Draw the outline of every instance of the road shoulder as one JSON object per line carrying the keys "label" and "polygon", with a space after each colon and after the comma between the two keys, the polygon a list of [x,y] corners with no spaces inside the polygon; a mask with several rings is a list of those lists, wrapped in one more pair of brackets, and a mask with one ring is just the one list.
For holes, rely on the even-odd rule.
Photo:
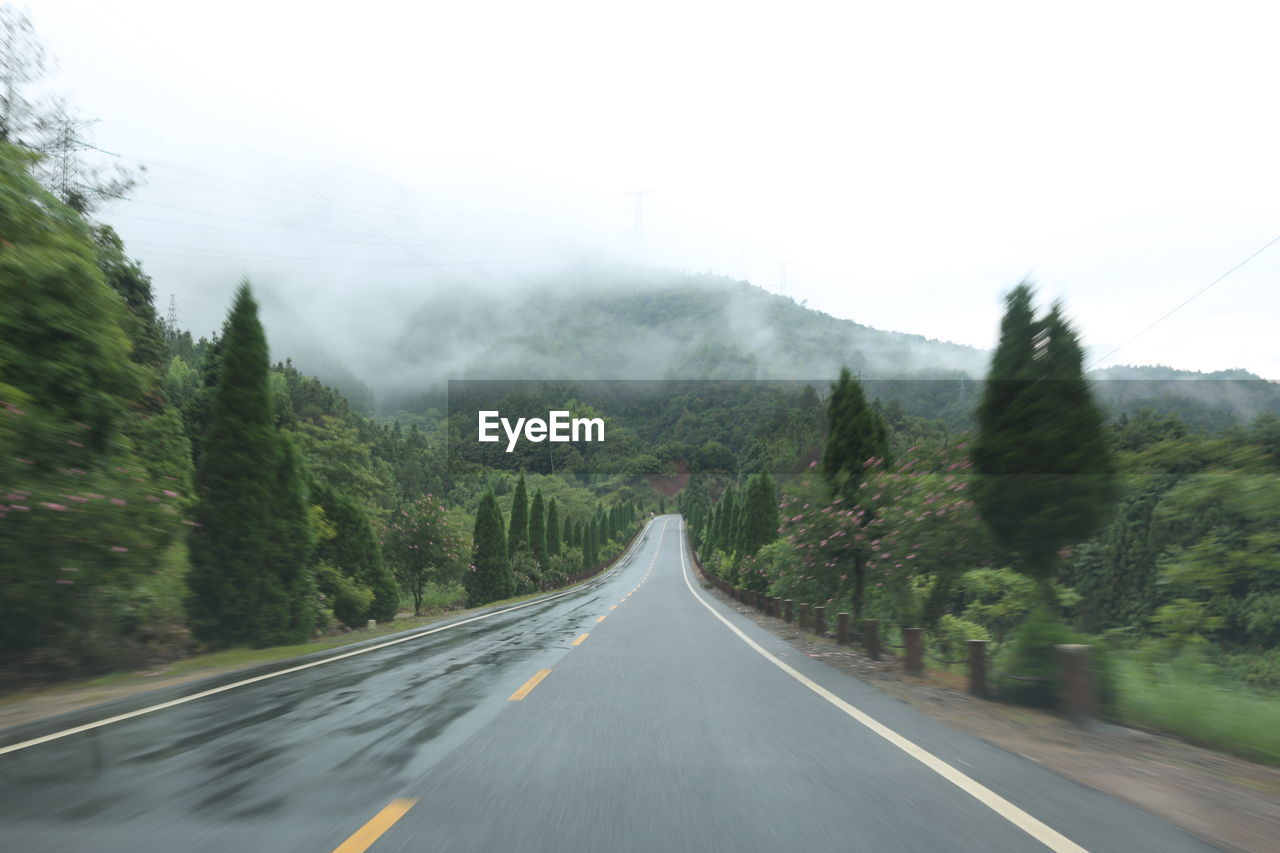
{"label": "road shoulder", "polygon": [[903,673],[897,660],[873,661],[859,651],[799,631],[793,625],[764,614],[722,593],[702,580],[701,592],[789,644],[797,653],[854,676],[946,725],[1040,764],[1069,779],[1121,799],[1190,832],[1221,850],[1266,853],[1275,849],[1275,839],[1280,837],[1280,770],[1200,748],[1169,737],[1106,724],[1077,727],[1055,715],[969,696],[957,679],[952,687],[945,678],[916,678]]}

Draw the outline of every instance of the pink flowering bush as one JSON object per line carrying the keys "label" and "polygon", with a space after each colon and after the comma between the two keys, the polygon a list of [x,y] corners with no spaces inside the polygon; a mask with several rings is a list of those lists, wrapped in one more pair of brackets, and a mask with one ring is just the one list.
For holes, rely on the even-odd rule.
{"label": "pink flowering bush", "polygon": [[468,564],[466,544],[461,536],[449,523],[443,500],[433,495],[427,495],[392,513],[380,532],[384,558],[393,569],[402,589],[413,602],[415,615],[421,615],[423,602],[431,585],[443,586],[460,579]]}
{"label": "pink flowering bush", "polygon": [[843,608],[852,606],[862,582],[864,615],[901,624],[922,624],[941,615],[954,576],[990,557],[991,543],[967,493],[970,464],[964,454],[965,444],[910,448],[896,464],[886,465],[882,458],[865,462],[866,478],[856,501],[830,496],[821,480],[809,473],[790,482],[780,507],[779,546],[743,563],[743,584],[782,597]]}
{"label": "pink flowering bush", "polygon": [[108,457],[76,440],[88,431],[82,424],[56,421],[28,402],[17,402],[11,388],[0,411],[0,655],[19,653],[35,645],[58,650],[59,660],[45,662],[45,668],[93,669],[112,664],[116,639],[136,634],[146,619],[147,602],[139,599],[138,587],[168,565],[167,551],[185,536],[184,513],[187,499],[167,481],[162,483],[131,451],[128,443],[119,439]]}

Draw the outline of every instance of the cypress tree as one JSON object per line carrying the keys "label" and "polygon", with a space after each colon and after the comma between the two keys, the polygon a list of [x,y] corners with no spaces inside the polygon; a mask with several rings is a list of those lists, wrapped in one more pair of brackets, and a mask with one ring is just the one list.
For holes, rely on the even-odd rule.
{"label": "cypress tree", "polygon": [[566,516],[563,523],[564,525],[562,538],[564,543],[564,547],[569,548],[579,547],[575,544],[574,527],[572,519]]}
{"label": "cypress tree", "polygon": [[545,544],[546,552],[549,557],[559,556],[561,552],[560,539],[560,525],[556,500],[553,496],[548,502],[545,532]]}
{"label": "cypress tree", "polygon": [[510,526],[507,539],[508,547],[508,556],[513,557],[517,551],[528,550],[529,542],[529,522],[527,493],[524,475],[520,474],[513,496],[510,521]]}
{"label": "cypress tree", "polygon": [[545,566],[547,562],[546,523],[544,504],[542,493],[538,489],[533,499],[530,511],[528,524],[529,534],[529,549],[537,564],[541,567]]}
{"label": "cypress tree", "polygon": [[1024,281],[1007,296],[1000,338],[978,411],[979,433],[971,453],[976,472],[973,497],[986,524],[1000,543],[1018,556],[1020,570],[1038,580],[1045,598],[1050,598],[1060,548],[1091,535],[1108,515],[1114,498],[1114,472],[1102,420],[1083,375],[1083,355],[1074,331],[1056,306],[1041,320],[1034,319],[1032,287]]}
{"label": "cypress tree", "polygon": [[730,486],[725,491],[720,500],[717,526],[715,537],[714,547],[728,554],[733,550],[733,536],[737,515],[737,502],[734,488]]}
{"label": "cypress tree", "polygon": [[464,575],[469,604],[476,606],[507,597],[511,594],[514,584],[509,562],[501,512],[494,494],[490,492],[483,496],[478,507],[473,533],[472,568]]}
{"label": "cypress tree", "polygon": [[871,457],[885,458],[888,454],[888,434],[883,421],[873,407],[868,405],[860,384],[845,366],[833,387],[828,408],[828,432],[820,468],[833,494],[842,494],[847,497],[854,497],[864,478],[865,462]]}
{"label": "cypress tree", "polygon": [[746,491],[740,527],[740,548],[739,553],[743,556],[752,556],[764,545],[777,539],[778,517],[776,487],[771,477],[766,472],[750,478]]}
{"label": "cypress tree", "polygon": [[255,643],[264,646],[303,642],[309,637],[314,626],[314,578],[311,570],[314,560],[314,539],[310,524],[308,495],[303,463],[299,451],[285,435],[276,433],[278,447],[275,477],[275,491],[266,566],[272,577],[263,587],[263,597],[259,603],[258,616],[260,628]]}
{"label": "cypress tree", "polygon": [[259,644],[279,639],[306,639],[306,619],[296,611],[293,597],[307,594],[311,546],[297,453],[275,432],[268,381],[268,349],[248,283],[241,285],[223,331],[217,386],[213,389],[199,465],[195,475],[197,525],[191,537],[187,609],[192,627],[198,639],[216,645]]}

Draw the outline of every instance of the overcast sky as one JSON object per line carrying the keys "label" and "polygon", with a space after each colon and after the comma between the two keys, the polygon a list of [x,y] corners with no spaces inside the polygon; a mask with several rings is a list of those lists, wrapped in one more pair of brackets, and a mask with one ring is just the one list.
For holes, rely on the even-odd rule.
{"label": "overcast sky", "polygon": [[[103,212],[153,277],[161,309],[174,292],[185,324],[205,332],[217,327],[242,273],[298,302],[299,317],[326,327],[359,295],[383,286],[404,292],[470,276],[505,284],[529,280],[549,260],[578,250],[637,253],[634,191],[641,191],[643,258],[656,263],[741,277],[857,322],[985,347],[995,344],[1003,292],[1029,274],[1045,299],[1061,296],[1095,358],[1118,346],[1280,234],[1280,129],[1274,85],[1280,74],[1275,4],[1068,3],[836,3],[642,2],[389,2],[331,3],[44,0],[30,5],[31,20],[60,65],[49,83],[83,115],[102,120],[91,131],[96,145],[148,170],[148,186]],[[1278,244],[1105,361],[1205,370],[1239,367],[1280,379]]]}

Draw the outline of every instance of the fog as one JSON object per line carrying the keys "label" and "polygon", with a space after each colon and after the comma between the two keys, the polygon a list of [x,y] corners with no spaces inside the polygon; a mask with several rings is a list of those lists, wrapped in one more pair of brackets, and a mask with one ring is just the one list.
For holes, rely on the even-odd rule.
{"label": "fog", "polygon": [[[179,322],[199,336],[219,327],[237,282],[248,276],[262,298],[274,354],[327,373],[346,367],[382,394],[429,377],[521,364],[541,371],[540,356],[519,340],[557,335],[531,318],[564,325],[567,294],[636,288],[636,267],[652,268],[657,290],[702,273],[750,283],[841,319],[915,338],[859,338],[870,373],[936,366],[927,337],[961,344],[939,365],[973,373],[996,340],[1003,292],[1029,274],[1047,300],[1062,297],[1094,361],[1280,375],[1280,357],[1269,343],[1280,300],[1280,254],[1265,253],[1208,290],[1204,288],[1280,232],[1272,207],[1280,188],[1275,125],[1260,104],[1278,70],[1265,6],[1219,8],[1212,18],[1108,4],[1075,6],[1070,19],[1040,17],[1018,4],[861,10],[806,3],[772,14],[720,3],[654,4],[641,15],[584,3],[421,5],[370,2],[354,8],[221,3],[216,14],[163,3],[45,0],[30,15],[59,68],[44,85],[99,122],[86,130],[85,158],[147,171],[135,195],[100,212],[153,277],[160,310],[175,296]],[[766,374],[816,376],[850,351],[807,363],[757,298],[728,299],[719,323]],[[700,326],[672,321],[665,330],[630,331],[604,363],[620,375],[666,375],[696,356]]]}

